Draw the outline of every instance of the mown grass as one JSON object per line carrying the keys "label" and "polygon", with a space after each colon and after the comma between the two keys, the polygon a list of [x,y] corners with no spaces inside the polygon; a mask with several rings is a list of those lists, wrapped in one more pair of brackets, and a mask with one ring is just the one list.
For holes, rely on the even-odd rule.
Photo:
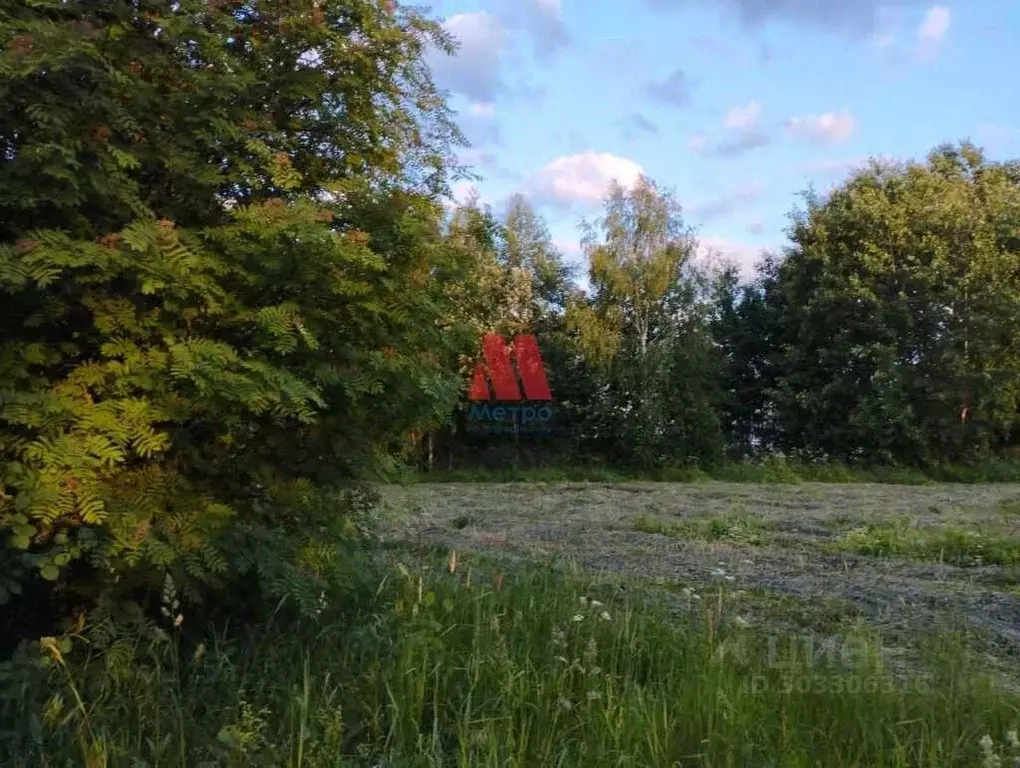
{"label": "mown grass", "polygon": [[427,482],[431,483],[562,482],[601,482],[612,483],[632,481],[691,483],[714,481],[742,483],[797,484],[806,482],[923,485],[939,482],[956,483],[1020,483],[1020,461],[996,459],[973,465],[950,465],[921,468],[887,466],[883,467],[853,467],[837,463],[805,463],[779,458],[767,458],[759,461],[729,462],[703,467],[668,467],[656,469],[639,469],[598,465],[578,465],[520,468],[505,467],[444,470],[429,472],[394,472],[381,479],[388,482],[405,483]]}
{"label": "mown grass", "polygon": [[117,653],[82,656],[49,646],[47,669],[9,668],[0,713],[0,764],[12,766],[562,766],[948,766],[980,764],[982,735],[1001,740],[1020,718],[1020,698],[987,678],[960,638],[945,636],[925,645],[907,673],[891,664],[876,637],[864,629],[840,637],[837,648],[808,650],[782,633],[743,619],[744,606],[722,588],[691,597],[689,612],[635,591],[539,568],[501,574],[469,562],[449,568],[397,567],[355,610],[329,603],[318,622],[287,624],[279,619],[253,628],[219,630],[202,645],[185,647],[179,637],[135,643]]}

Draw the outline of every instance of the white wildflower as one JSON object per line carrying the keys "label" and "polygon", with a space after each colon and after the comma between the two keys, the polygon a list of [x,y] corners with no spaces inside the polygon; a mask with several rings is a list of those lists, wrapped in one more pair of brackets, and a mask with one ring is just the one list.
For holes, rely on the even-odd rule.
{"label": "white wildflower", "polygon": [[726,575],[725,578],[727,581],[731,582],[735,581],[735,576],[730,575]]}
{"label": "white wildflower", "polygon": [[986,734],[980,739],[979,744],[983,752],[987,753],[993,749],[994,743],[990,736],[991,735]]}
{"label": "white wildflower", "polygon": [[558,703],[560,707],[567,711],[572,710],[573,706],[570,700],[565,698],[561,698]]}
{"label": "white wildflower", "polygon": [[594,690],[590,690],[587,695],[588,701],[594,701],[602,699],[602,694],[599,692]]}
{"label": "white wildflower", "polygon": [[690,587],[686,587],[682,590],[682,594],[686,597],[690,598],[694,593],[693,589],[690,588]]}
{"label": "white wildflower", "polygon": [[1012,749],[1017,749],[1020,745],[1020,739],[1016,730],[1009,730],[1006,735],[1006,741]]}
{"label": "white wildflower", "polygon": [[584,615],[579,613],[574,615],[572,620],[576,623],[577,622],[582,622],[584,619]]}
{"label": "white wildflower", "polygon": [[580,596],[579,600],[582,605],[587,605],[588,603],[588,598],[584,596]]}
{"label": "white wildflower", "polygon": [[611,620],[611,616],[608,611],[604,611],[600,614],[600,618],[604,621],[609,621]]}
{"label": "white wildflower", "polygon": [[594,608],[599,608],[603,606],[603,603],[597,600],[593,599],[590,602],[591,607]]}
{"label": "white wildflower", "polygon": [[750,626],[750,622],[746,618],[739,616],[737,616],[734,621],[738,627],[745,628]]}

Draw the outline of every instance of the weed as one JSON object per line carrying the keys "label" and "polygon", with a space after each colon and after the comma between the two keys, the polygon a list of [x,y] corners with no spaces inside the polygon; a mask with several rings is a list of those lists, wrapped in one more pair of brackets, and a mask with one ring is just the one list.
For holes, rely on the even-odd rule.
{"label": "weed", "polygon": [[665,521],[644,515],[637,518],[633,524],[634,529],[646,533],[654,533],[677,538],[701,541],[725,541],[748,546],[757,546],[765,543],[774,531],[774,526],[760,517],[746,513],[717,516],[696,516],[684,518],[678,521]]}
{"label": "weed", "polygon": [[0,744],[6,766],[81,764],[82,742],[103,745],[102,765],[286,766],[296,768],[372,764],[420,766],[673,765],[698,754],[701,765],[788,765],[792,755],[802,765],[972,765],[982,758],[981,736],[1015,729],[1016,697],[992,684],[963,646],[946,641],[938,651],[916,658],[914,672],[895,671],[877,639],[864,629],[828,639],[785,635],[754,618],[754,603],[714,586],[691,596],[692,613],[683,619],[653,597],[625,598],[619,591],[539,568],[496,576],[462,560],[453,573],[436,563],[426,572],[403,567],[379,582],[369,612],[351,616],[332,604],[317,625],[263,626],[242,635],[219,634],[177,670],[168,648],[136,646],[128,678],[84,673],[100,659],[80,658],[73,679],[89,718],[56,718],[30,729],[55,689],[67,688],[68,676],[44,676],[0,704]]}
{"label": "weed", "polygon": [[936,528],[920,527],[910,517],[902,517],[894,520],[868,524],[849,530],[828,546],[833,550],[876,556],[895,556],[931,562],[938,562],[964,567],[986,565],[1011,565],[1020,562],[1020,538],[954,526]]}

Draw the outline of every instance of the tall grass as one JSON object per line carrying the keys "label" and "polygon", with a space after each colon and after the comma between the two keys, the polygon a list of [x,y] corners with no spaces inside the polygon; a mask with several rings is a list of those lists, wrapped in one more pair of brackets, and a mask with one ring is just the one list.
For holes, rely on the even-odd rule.
{"label": "tall grass", "polygon": [[356,613],[330,604],[316,624],[268,623],[253,629],[221,629],[197,647],[175,640],[137,642],[117,655],[69,656],[58,645],[39,649],[51,661],[47,669],[8,666],[6,682],[17,689],[0,702],[0,764],[7,766],[521,766],[947,766],[980,764],[979,741],[987,732],[998,742],[1018,722],[1018,697],[983,677],[961,643],[944,637],[906,667],[896,666],[865,629],[841,639],[840,653],[814,653],[737,615],[724,591],[686,594],[676,605],[542,569],[503,575],[452,562],[450,568],[412,571],[401,567],[385,578]]}

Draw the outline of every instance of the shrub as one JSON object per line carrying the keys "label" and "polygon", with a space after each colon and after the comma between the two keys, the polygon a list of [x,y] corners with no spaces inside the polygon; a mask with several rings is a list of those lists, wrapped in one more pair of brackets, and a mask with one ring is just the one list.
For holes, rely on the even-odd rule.
{"label": "shrub", "polygon": [[460,383],[440,366],[435,355],[462,348],[459,330],[443,323],[445,306],[428,278],[457,268],[435,244],[447,143],[457,137],[423,67],[427,42],[447,43],[435,25],[412,12],[360,0],[274,4],[183,2],[142,8],[129,3],[87,4],[45,0],[0,12],[0,352],[0,602],[40,577],[87,604],[113,585],[125,598],[155,597],[168,578],[187,599],[257,572],[271,584],[294,583],[295,560],[343,507],[314,492],[315,484],[355,475],[369,459],[448,407]]}

